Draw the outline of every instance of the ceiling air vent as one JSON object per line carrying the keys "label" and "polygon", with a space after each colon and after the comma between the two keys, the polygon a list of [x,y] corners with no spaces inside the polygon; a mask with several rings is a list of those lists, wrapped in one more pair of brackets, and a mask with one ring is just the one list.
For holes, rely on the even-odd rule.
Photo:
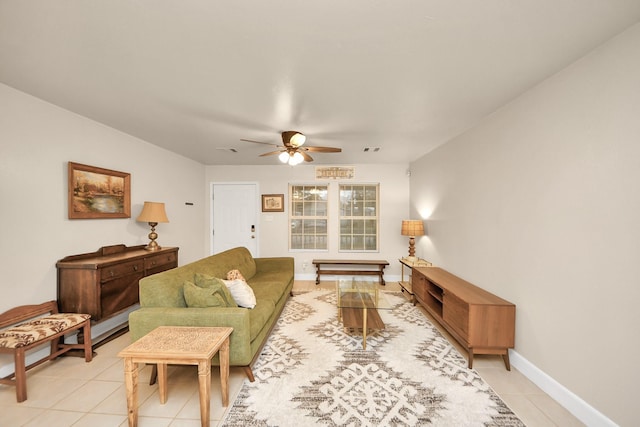
{"label": "ceiling air vent", "polygon": [[365,152],[376,152],[380,151],[380,147],[366,147],[362,150]]}

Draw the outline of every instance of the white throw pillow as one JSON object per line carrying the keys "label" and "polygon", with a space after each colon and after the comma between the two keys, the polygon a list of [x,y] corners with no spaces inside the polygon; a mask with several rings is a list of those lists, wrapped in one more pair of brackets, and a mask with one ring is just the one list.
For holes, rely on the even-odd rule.
{"label": "white throw pillow", "polygon": [[223,280],[223,281],[229,290],[233,298],[238,306],[253,309],[256,304],[256,300],[255,295],[251,287],[244,280],[240,279],[236,279],[234,280]]}

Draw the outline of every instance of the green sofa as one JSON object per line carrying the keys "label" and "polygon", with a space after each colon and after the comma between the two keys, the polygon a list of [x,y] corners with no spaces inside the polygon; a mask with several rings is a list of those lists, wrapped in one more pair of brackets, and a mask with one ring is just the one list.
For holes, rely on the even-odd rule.
{"label": "green sofa", "polygon": [[[219,253],[180,267],[143,278],[139,281],[140,293],[140,308],[129,315],[129,329],[133,342],[159,326],[226,326],[234,329],[230,337],[230,366],[243,366],[250,380],[254,381],[251,367],[279,316],[292,290],[294,279],[294,260],[290,257],[266,258],[254,258],[246,248],[240,247]],[[254,292],[257,304],[253,309],[237,307],[215,307],[197,308],[187,307],[182,289],[186,281],[193,281],[196,272],[226,280],[227,272],[234,269],[240,271]],[[219,364],[217,354],[212,363]]]}

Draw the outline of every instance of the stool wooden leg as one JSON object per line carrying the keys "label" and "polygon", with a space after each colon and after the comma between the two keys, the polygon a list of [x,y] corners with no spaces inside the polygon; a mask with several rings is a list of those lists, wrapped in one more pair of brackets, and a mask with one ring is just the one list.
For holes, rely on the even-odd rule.
{"label": "stool wooden leg", "polygon": [[50,345],[50,355],[52,355],[56,353],[62,346],[60,345],[64,343],[64,337],[60,338],[59,338],[51,340]]}
{"label": "stool wooden leg", "polygon": [[25,354],[23,349],[19,348],[14,352],[15,375],[16,392],[16,396],[17,402],[24,402],[27,398],[26,369],[25,366]]}
{"label": "stool wooden leg", "polygon": [[85,362],[92,362],[92,352],[93,354],[92,346],[91,333],[90,324],[90,320],[87,320],[83,329],[83,334],[85,338],[84,341],[84,346]]}

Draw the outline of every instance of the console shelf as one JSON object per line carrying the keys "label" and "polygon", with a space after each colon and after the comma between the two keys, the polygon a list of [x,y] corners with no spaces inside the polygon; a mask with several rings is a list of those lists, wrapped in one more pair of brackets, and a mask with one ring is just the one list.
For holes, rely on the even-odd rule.
{"label": "console shelf", "polygon": [[417,300],[468,352],[468,367],[472,368],[474,354],[494,354],[502,356],[507,370],[510,370],[510,366],[508,349],[514,347],[515,337],[515,305],[480,288],[440,268],[433,267],[425,268],[414,267],[412,273],[412,288]]}

